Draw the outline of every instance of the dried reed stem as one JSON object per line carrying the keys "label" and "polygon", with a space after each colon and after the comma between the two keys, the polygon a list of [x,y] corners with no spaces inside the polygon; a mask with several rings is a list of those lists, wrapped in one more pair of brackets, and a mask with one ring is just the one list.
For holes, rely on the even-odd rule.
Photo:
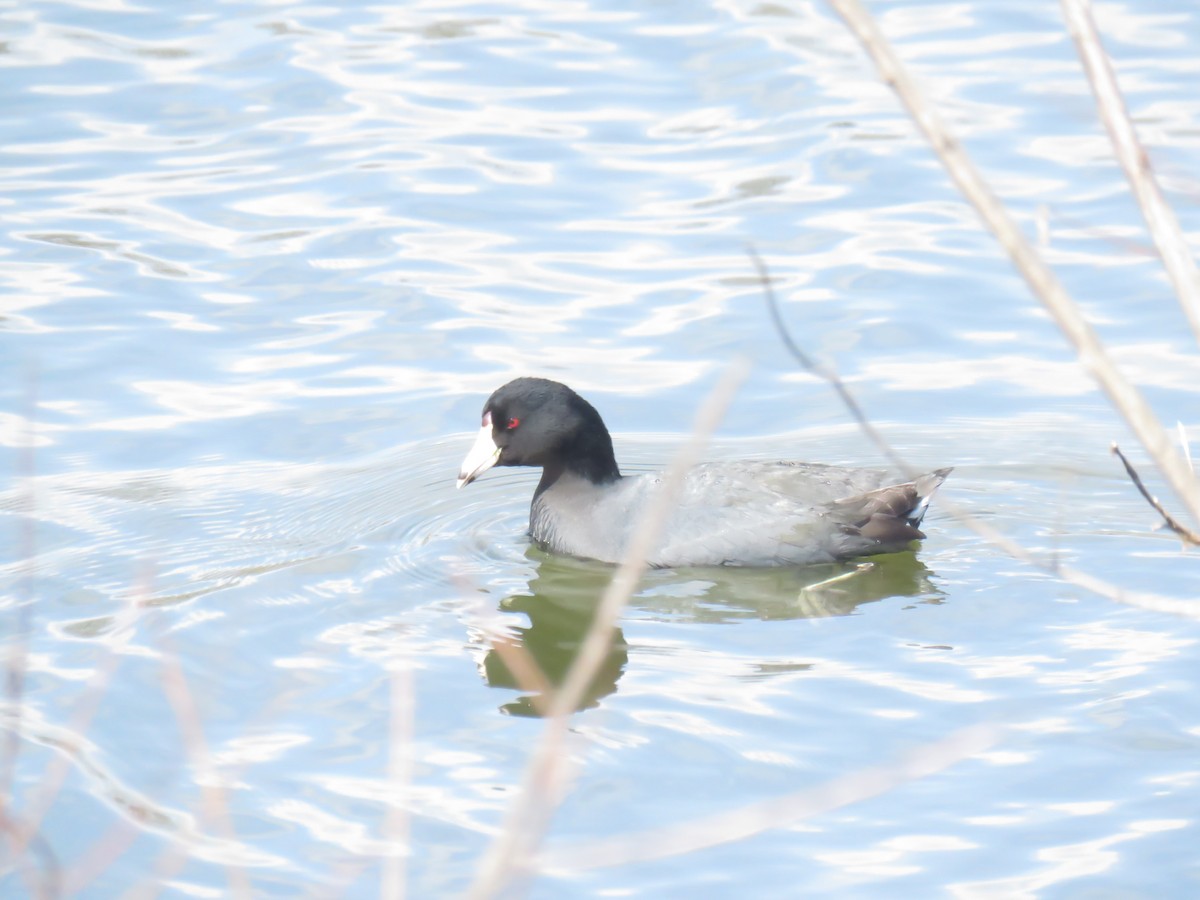
{"label": "dried reed stem", "polygon": [[[553,690],[553,685],[527,647],[509,633],[496,610],[486,607],[481,597],[476,614],[481,621],[480,628],[485,631],[488,644],[500,659],[513,677],[520,689],[529,692],[532,705],[540,716],[549,714],[549,698]],[[473,593],[475,589],[468,579],[454,576],[452,580],[464,595]]]}
{"label": "dried reed stem", "polygon": [[[223,838],[234,844],[237,839],[225,791],[216,781],[216,774],[204,734],[202,719],[176,650],[164,636],[160,636],[160,643],[164,645],[162,655],[162,689],[174,711],[191,764],[200,781],[202,819],[215,825]],[[249,899],[253,894],[250,882],[242,867],[228,862],[226,870],[231,896]]]}
{"label": "dried reed stem", "polygon": [[[51,899],[62,895],[62,868],[57,855],[50,844],[39,834],[34,834],[27,844],[28,852],[21,855],[11,855],[11,866],[18,869],[31,897]],[[0,809],[0,830],[13,844],[19,838],[20,824],[9,818],[4,811]],[[41,877],[39,882],[28,856],[35,855],[41,860]]]}
{"label": "dried reed stem", "polygon": [[664,473],[660,490],[637,523],[623,559],[598,604],[596,613],[561,687],[553,694],[542,737],[529,755],[520,790],[509,806],[502,828],[485,855],[468,896],[478,899],[497,895],[516,875],[528,873],[530,859],[560,798],[565,781],[566,755],[563,750],[572,713],[577,709],[607,654],[612,632],[623,609],[637,587],[649,556],[673,507],[686,474],[698,460],[699,451],[718,424],[749,368],[743,359],[731,365],[699,411],[689,439]]}
{"label": "dried reed stem", "polygon": [[1131,121],[1110,60],[1101,42],[1092,13],[1090,0],[1061,0],[1065,18],[1096,100],[1097,108],[1110,137],[1115,154],[1124,171],[1177,296],[1196,336],[1200,341],[1200,275],[1177,218],[1161,193],[1148,156]]}
{"label": "dried reed stem", "polygon": [[[0,829],[9,844],[10,854],[32,895],[40,897],[57,897],[61,890],[61,865],[53,848],[38,832],[37,828],[29,829],[16,813],[15,806],[17,764],[22,745],[22,726],[29,647],[32,632],[35,597],[37,552],[35,509],[37,501],[35,455],[39,379],[36,367],[30,363],[25,378],[25,412],[26,438],[19,454],[18,475],[26,490],[26,509],[20,525],[20,549],[23,566],[16,604],[16,623],[4,645],[5,691],[11,716],[0,757]],[[41,882],[35,880],[27,855],[30,849],[41,862]]]}
{"label": "dried reed stem", "polygon": [[883,794],[906,783],[925,778],[984,751],[995,744],[1005,732],[1000,726],[986,724],[967,727],[914,751],[896,763],[866,768],[834,779],[815,787],[671,826],[599,841],[584,842],[548,853],[539,869],[572,873],[580,870],[647,862],[690,853],[749,838],[768,830],[783,827]]}
{"label": "dried reed stem", "polygon": [[1200,487],[1141,393],[1115,367],[1083,313],[995,197],[965,151],[915,85],[877,25],[857,0],[828,0],[860,42],[876,66],[882,79],[894,90],[928,140],[960,192],[970,202],[1010,256],[1011,261],[1073,345],[1081,362],[1099,383],[1195,519],[1200,522]]}
{"label": "dried reed stem", "polygon": [[143,832],[128,819],[120,818],[83,852],[75,858],[63,878],[63,896],[73,896],[86,890],[94,881],[111,868],[114,862],[125,853],[143,836]]}
{"label": "dried reed stem", "polygon": [[408,807],[413,765],[414,701],[415,692],[413,675],[409,661],[393,664],[390,678],[391,710],[388,771],[390,802],[385,821],[383,838],[388,848],[384,860],[381,896],[386,900],[402,900],[406,892],[406,863],[409,856],[410,822]]}
{"label": "dried reed stem", "polygon": [[5,645],[5,690],[12,717],[0,756],[0,813],[9,823],[15,823],[17,817],[7,815],[14,795],[16,766],[22,743],[22,717],[29,641],[31,632],[35,591],[37,550],[35,518],[36,498],[35,474],[36,413],[38,402],[38,382],[36,370],[31,367],[26,375],[25,406],[26,437],[19,456],[18,474],[26,490],[26,509],[20,525],[20,551],[23,562],[21,584],[16,602],[16,622]]}
{"label": "dried reed stem", "polygon": [[1120,459],[1128,475],[1138,490],[1147,501],[1162,517],[1167,527],[1173,531],[1185,541],[1194,545],[1200,545],[1200,535],[1186,526],[1180,523],[1165,509],[1157,498],[1150,494],[1137,472],[1115,442],[1111,446],[1111,451]]}
{"label": "dried reed stem", "polygon": [[[143,596],[147,588],[143,587],[129,596],[123,614],[116,616],[113,623],[115,646],[111,647],[94,670],[74,710],[67,727],[69,732],[82,738],[87,732],[120,662],[120,651],[127,642],[127,638],[140,612],[139,596]],[[20,824],[14,848],[14,853],[21,854],[30,840],[38,833],[44,818],[52,806],[74,762],[73,757],[61,750],[47,765],[40,778],[36,793],[27,806],[27,810]]]}
{"label": "dried reed stem", "polygon": [[490,637],[490,645],[521,689],[529,692],[531,703],[538,714],[544,716],[550,714],[550,698],[554,689],[550,681],[526,647],[518,641],[507,635],[497,635]]}

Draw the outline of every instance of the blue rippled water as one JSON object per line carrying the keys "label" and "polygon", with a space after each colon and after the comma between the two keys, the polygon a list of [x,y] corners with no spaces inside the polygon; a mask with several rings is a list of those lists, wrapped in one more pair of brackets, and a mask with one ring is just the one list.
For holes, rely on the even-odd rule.
{"label": "blue rippled water", "polygon": [[[516,374],[555,376],[585,393],[607,417],[625,470],[648,471],[669,459],[718,374],[739,354],[755,363],[709,454],[879,464],[832,391],[788,357],[770,323],[746,245],[762,253],[796,339],[840,372],[878,427],[917,465],[956,465],[943,496],[1032,550],[1122,587],[1196,603],[1196,559],[1163,530],[1107,452],[1112,439],[1131,449],[1155,491],[1174,502],[1055,328],[986,234],[840,22],[823,3],[414,2],[388,5],[229,2],[210,7],[100,0],[0,6],[0,630],[6,650],[0,753],[3,896],[445,896],[467,891],[503,825],[544,724],[542,689],[510,671],[497,630],[558,682],[574,657],[610,570],[541,553],[523,536],[534,473],[503,469],[456,493],[452,482],[487,393]],[[812,584],[852,570],[651,572],[623,616],[566,743],[574,778],[520,887],[533,896],[1188,897],[1200,892],[1196,618],[1117,604],[1020,564],[935,507],[924,546],[818,589]],[[871,2],[882,28],[1163,421],[1196,438],[1200,358],[1104,135],[1056,3]],[[1200,18],[1187,3],[1100,4],[1096,16],[1154,170],[1193,244],[1200,225]]]}

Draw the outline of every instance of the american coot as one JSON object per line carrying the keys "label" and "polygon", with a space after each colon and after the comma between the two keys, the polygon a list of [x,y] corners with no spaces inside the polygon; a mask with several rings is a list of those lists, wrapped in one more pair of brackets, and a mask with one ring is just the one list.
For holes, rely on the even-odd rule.
{"label": "american coot", "polygon": [[[699,465],[690,471],[657,547],[648,555],[650,564],[660,567],[720,565],[737,566],[803,565],[900,550],[924,536],[918,528],[931,496],[951,469],[939,469],[907,483],[896,483],[883,471],[787,461],[732,461]],[[621,476],[609,433],[596,409],[567,386],[545,379],[524,377],[511,381],[494,392],[484,406],[481,429],[463,464],[457,483],[460,488],[493,466],[536,466],[544,470],[531,504],[530,533],[535,541],[552,551],[609,562],[619,562],[640,512],[661,486],[660,475]]]}

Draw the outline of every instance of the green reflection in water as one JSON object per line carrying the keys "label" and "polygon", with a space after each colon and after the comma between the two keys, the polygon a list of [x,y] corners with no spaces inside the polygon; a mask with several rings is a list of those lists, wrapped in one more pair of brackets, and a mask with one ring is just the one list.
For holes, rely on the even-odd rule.
{"label": "green reflection in water", "polygon": [[[899,596],[921,597],[923,602],[940,603],[940,591],[933,585],[929,569],[911,551],[849,562],[794,569],[701,568],[651,571],[630,605],[648,617],[718,624],[745,619],[784,620],[850,615],[861,604]],[[562,683],[593,620],[596,605],[614,571],[607,565],[549,555],[533,547],[526,553],[537,569],[526,591],[505,598],[500,605],[501,612],[525,614],[529,624],[511,626],[512,637],[523,646],[553,688]],[[629,646],[619,626],[612,634],[606,656],[579,709],[595,708],[601,699],[614,692],[629,660]],[[495,649],[488,650],[483,668],[489,686],[508,689],[523,688]],[[539,693],[526,693],[500,707],[507,714],[535,717],[546,704]]]}

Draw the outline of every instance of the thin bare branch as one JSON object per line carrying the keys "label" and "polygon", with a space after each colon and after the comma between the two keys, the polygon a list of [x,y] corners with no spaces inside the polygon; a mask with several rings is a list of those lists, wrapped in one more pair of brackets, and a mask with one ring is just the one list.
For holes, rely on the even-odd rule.
{"label": "thin bare branch", "polygon": [[[951,500],[944,493],[938,496],[937,508],[1019,561],[1080,588],[1114,602],[1200,621],[1200,604],[1149,593],[1126,591],[1092,576],[1061,564],[1056,557],[1043,558],[1031,552],[994,527],[975,516]],[[868,436],[879,448],[882,454],[903,472],[912,473],[917,471],[903,459],[865,416],[836,372],[827,367],[812,368],[810,357],[798,348],[781,317],[776,316],[774,321],[783,342],[793,353],[799,363],[813,373],[842,387],[837,392],[844,402],[849,398],[848,408]],[[764,278],[764,287],[770,300],[769,274],[764,263],[756,258],[756,264]]]}
{"label": "thin bare branch", "polygon": [[802,349],[792,336],[783,318],[773,286],[769,269],[752,244],[746,250],[757,271],[762,289],[766,297],[774,326],[786,349],[805,369],[829,383],[858,425],[885,458],[907,477],[915,477],[917,473],[900,457],[870,420],[834,367],[822,365]]}
{"label": "thin bare branch", "polygon": [[1010,259],[1077,351],[1080,361],[1106,392],[1114,407],[1120,412],[1195,520],[1200,521],[1200,486],[1139,390],[1117,370],[1082,312],[991,191],[966,152],[916,86],[877,25],[857,0],[828,0],[858,39],[876,66],[882,79],[895,91],[966,199],[971,203],[1009,255]]}
{"label": "thin bare branch", "polygon": [[687,472],[697,463],[699,451],[718,424],[748,370],[748,363],[744,359],[731,365],[699,411],[690,438],[665,472],[658,494],[637,523],[623,559],[598,604],[596,613],[561,687],[553,696],[542,736],[528,758],[520,790],[510,804],[501,830],[483,858],[469,895],[474,898],[492,897],[504,889],[515,876],[528,874],[531,856],[542,839],[545,827],[565,788],[567,756],[563,751],[571,715],[578,708],[608,652],[611,636],[622,610],[638,586],[647,564],[647,557],[665,525]]}
{"label": "thin bare branch", "polygon": [[1186,526],[1178,522],[1163,506],[1158,499],[1149,493],[1138,473],[1115,442],[1111,446],[1111,451],[1119,458],[1132,482],[1141,494],[1154,509],[1159,513],[1167,527],[1178,535],[1183,540],[1193,545],[1200,545],[1200,535]]}
{"label": "thin bare branch", "polygon": [[1139,140],[1122,95],[1109,57],[1102,44],[1092,12],[1090,0],[1061,0],[1068,28],[1076,44],[1081,61],[1094,94],[1100,115],[1108,132],[1116,155],[1125,173],[1157,250],[1195,335],[1200,341],[1200,275],[1178,220],[1159,188],[1148,155]]}

